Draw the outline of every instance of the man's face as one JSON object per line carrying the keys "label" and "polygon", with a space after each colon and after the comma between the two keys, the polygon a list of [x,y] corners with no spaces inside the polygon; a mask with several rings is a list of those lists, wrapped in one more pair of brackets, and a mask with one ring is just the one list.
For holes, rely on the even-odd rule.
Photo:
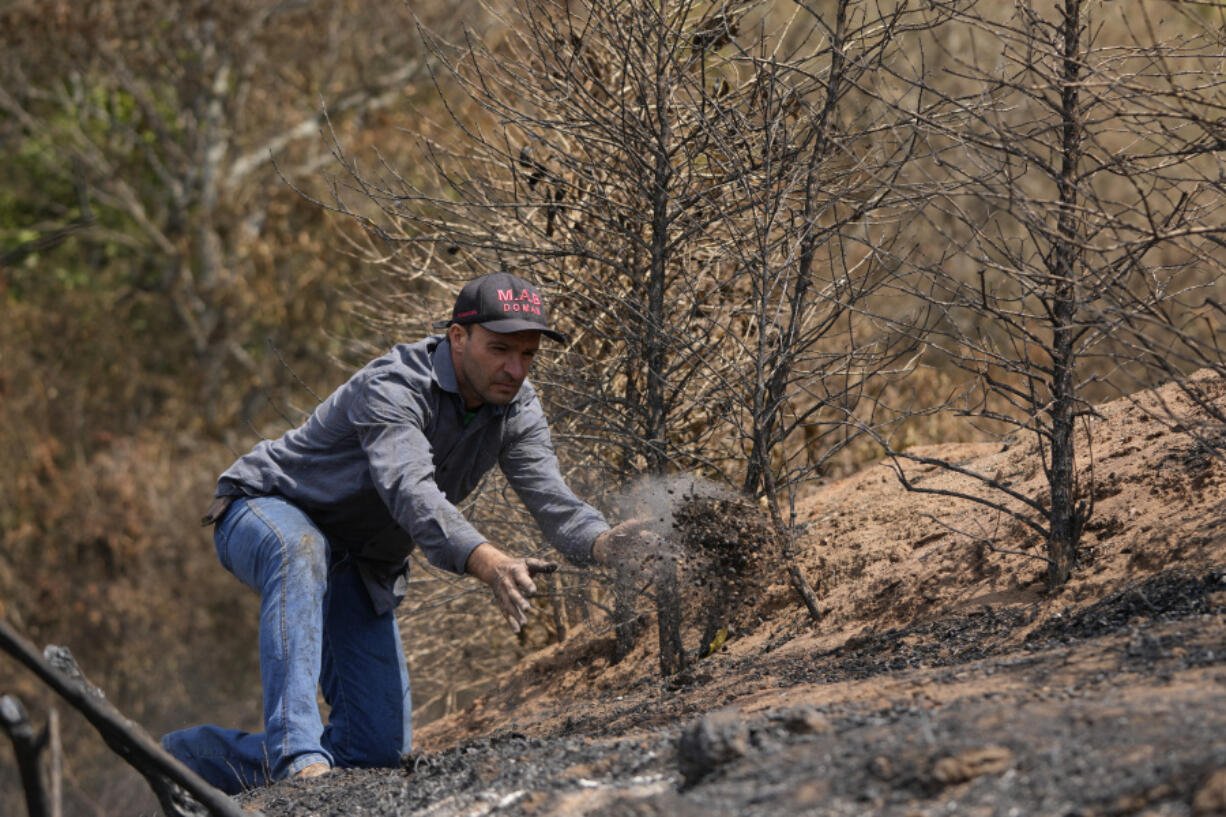
{"label": "man's face", "polygon": [[482,404],[506,405],[515,397],[527,374],[539,346],[541,333],[537,331],[527,331],[505,334],[494,333],[478,325],[462,326],[453,324],[448,331],[459,388],[467,408],[473,409]]}

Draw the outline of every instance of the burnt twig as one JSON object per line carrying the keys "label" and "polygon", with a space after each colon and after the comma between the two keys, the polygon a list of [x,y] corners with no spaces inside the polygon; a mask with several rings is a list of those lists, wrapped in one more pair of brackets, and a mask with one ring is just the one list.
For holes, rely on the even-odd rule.
{"label": "burnt twig", "polygon": [[47,790],[41,768],[40,756],[47,743],[47,731],[40,735],[36,733],[21,702],[13,695],[5,695],[0,700],[0,724],[12,742],[26,799],[30,817],[52,817],[52,802]]}
{"label": "burnt twig", "polygon": [[145,776],[168,817],[196,817],[207,814],[217,817],[250,817],[254,812],[245,812],[227,796],[207,783],[194,772],[168,753],[137,724],[124,717],[83,674],[68,650],[62,647],[47,647],[46,658],[5,622],[0,619],[0,649],[16,658],[83,715],[99,733],[110,748]]}

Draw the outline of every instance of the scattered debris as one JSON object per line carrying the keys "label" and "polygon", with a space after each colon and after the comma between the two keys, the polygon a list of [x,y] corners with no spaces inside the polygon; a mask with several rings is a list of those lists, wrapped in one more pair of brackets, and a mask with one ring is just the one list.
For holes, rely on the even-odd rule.
{"label": "scattered debris", "polygon": [[1196,794],[1193,801],[1193,810],[1196,815],[1226,815],[1226,768],[1221,768],[1209,775]]}
{"label": "scattered debris", "polygon": [[819,734],[829,731],[832,727],[828,720],[811,705],[803,705],[796,707],[786,708],[772,713],[768,716],[769,720],[776,721],[782,724],[792,734]]}
{"label": "scattered debris", "polygon": [[979,749],[971,750],[958,755],[944,757],[936,761],[932,770],[932,778],[943,785],[953,785],[963,783],[985,774],[997,774],[1003,772],[1013,764],[1014,760],[1013,752],[1007,748],[999,746],[990,746]]}
{"label": "scattered debris", "polygon": [[739,711],[730,709],[720,711],[704,716],[683,731],[678,742],[677,755],[678,766],[686,786],[692,786],[721,766],[749,754],[750,748],[748,727]]}

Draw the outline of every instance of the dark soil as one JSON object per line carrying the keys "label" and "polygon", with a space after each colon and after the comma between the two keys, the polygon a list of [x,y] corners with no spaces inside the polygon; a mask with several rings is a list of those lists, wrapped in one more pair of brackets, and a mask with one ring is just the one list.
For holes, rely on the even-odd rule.
{"label": "dark soil", "polygon": [[[1226,767],[1226,619],[1220,572],[1196,578],[1173,572],[1031,631],[1019,650],[975,646],[1024,625],[1024,616],[976,611],[929,626],[874,635],[821,655],[762,660],[758,670],[731,666],[749,685],[766,678],[803,699],[802,686],[890,673],[910,696],[778,706],[751,714],[734,709],[701,715],[674,684],[655,683],[625,706],[608,706],[602,718],[574,720],[551,735],[528,735],[507,729],[439,752],[407,757],[401,770],[341,771],[309,783],[287,782],[244,795],[241,801],[270,815],[523,815],[898,814],[1072,815],[1193,814],[1193,802],[1213,772]],[[1133,603],[1139,592],[1154,606]]]}

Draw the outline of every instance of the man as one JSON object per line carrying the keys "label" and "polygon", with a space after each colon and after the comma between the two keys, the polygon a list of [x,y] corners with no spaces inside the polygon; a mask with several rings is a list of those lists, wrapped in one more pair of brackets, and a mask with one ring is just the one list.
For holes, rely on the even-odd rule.
{"label": "man", "polygon": [[[574,563],[605,562],[632,522],[611,530],[599,512],[576,498],[561,477],[540,402],[526,376],[543,336],[562,342],[564,336],[549,327],[544,299],[530,283],[505,272],[471,280],[460,292],[444,334],[396,348],[366,366],[320,404],[307,422],[276,440],[262,442],[223,473],[204,524],[215,524],[214,539],[221,564],[261,595],[260,652],[265,733],[256,734],[206,725],[167,734],[162,745],[212,784],[229,793],[289,776],[315,777],[335,766],[394,766],[411,745],[409,682],[394,610],[406,591],[409,549],[416,544],[435,567],[477,577],[492,589],[498,606],[514,632],[525,623],[536,574],[554,569],[548,562],[510,557],[467,522],[456,507],[496,462],[552,545]],[[319,687],[331,708],[330,723],[323,726],[316,700]]]}

